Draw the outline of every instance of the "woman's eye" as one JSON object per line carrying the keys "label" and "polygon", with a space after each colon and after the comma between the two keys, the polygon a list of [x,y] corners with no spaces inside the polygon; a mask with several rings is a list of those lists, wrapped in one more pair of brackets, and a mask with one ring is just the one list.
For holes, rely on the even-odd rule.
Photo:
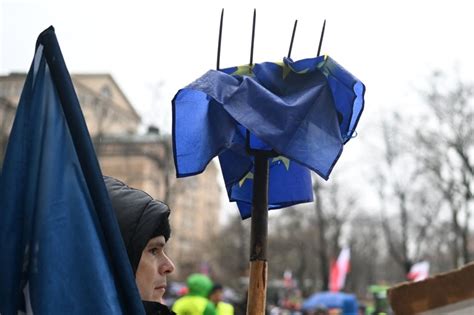
{"label": "woman's eye", "polygon": [[154,248],[150,250],[150,253],[155,256],[156,255],[157,255],[159,251],[158,250],[157,248]]}

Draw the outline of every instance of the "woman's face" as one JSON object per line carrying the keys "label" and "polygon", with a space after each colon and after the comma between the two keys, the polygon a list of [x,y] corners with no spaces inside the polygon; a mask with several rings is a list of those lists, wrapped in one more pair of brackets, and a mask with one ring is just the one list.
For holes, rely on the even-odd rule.
{"label": "woman's face", "polygon": [[164,236],[158,236],[149,240],[145,248],[142,253],[141,258],[136,273],[136,283],[142,300],[163,303],[162,299],[166,289],[166,276],[170,273],[174,271],[175,267],[173,263],[164,252],[164,250],[166,243]]}

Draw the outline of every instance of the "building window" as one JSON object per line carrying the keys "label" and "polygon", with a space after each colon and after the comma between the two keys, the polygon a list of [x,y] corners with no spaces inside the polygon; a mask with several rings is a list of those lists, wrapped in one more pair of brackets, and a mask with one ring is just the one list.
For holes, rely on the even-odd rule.
{"label": "building window", "polygon": [[100,95],[104,98],[110,98],[108,99],[112,98],[112,92],[109,86],[108,85],[104,85],[101,90],[100,93]]}

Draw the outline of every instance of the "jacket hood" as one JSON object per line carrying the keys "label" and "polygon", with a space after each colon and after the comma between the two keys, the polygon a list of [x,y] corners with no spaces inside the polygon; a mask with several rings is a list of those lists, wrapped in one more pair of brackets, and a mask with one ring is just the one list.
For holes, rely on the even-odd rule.
{"label": "jacket hood", "polygon": [[198,296],[207,297],[209,293],[212,288],[213,284],[209,277],[203,274],[191,274],[187,279],[187,284],[189,291],[189,295],[194,295]]}
{"label": "jacket hood", "polygon": [[119,180],[104,175],[104,179],[111,202],[116,214],[122,236],[134,274],[135,274],[139,264],[142,252],[150,239],[159,236],[164,236],[166,242],[169,238],[171,232],[168,218],[170,213],[169,207],[162,202],[154,199],[142,190],[132,188]]}

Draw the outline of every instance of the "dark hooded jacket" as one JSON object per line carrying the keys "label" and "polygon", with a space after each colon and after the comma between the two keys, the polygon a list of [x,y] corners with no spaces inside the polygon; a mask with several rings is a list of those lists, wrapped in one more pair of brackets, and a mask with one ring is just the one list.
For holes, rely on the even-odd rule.
{"label": "dark hooded jacket", "polygon": [[[166,204],[154,199],[149,195],[143,191],[129,187],[124,183],[114,178],[110,177],[104,176],[104,180],[118,221],[121,233],[134,274],[136,273],[140,260],[142,252],[149,240],[157,236],[163,236],[168,241],[171,232],[168,218],[170,213],[170,209]],[[143,302],[147,315],[174,314],[165,306],[159,303],[145,301]]]}

